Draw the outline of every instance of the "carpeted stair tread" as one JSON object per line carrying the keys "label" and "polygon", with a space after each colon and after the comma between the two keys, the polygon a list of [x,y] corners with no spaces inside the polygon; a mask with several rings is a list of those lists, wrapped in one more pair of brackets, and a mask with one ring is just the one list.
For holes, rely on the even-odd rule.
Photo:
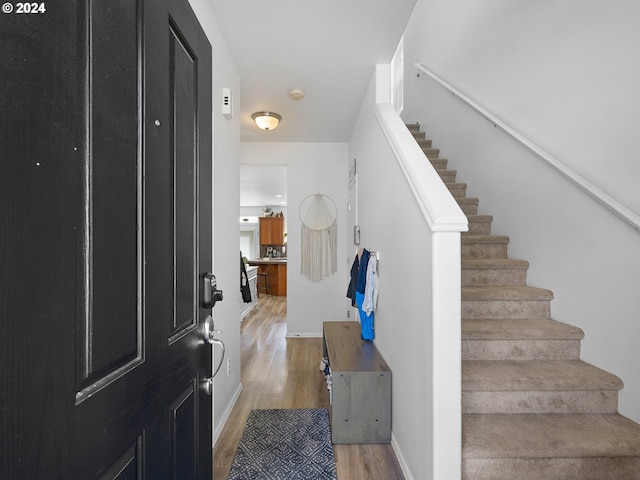
{"label": "carpeted stair tread", "polygon": [[479,202],[478,198],[474,197],[467,197],[463,197],[453,198],[455,199],[465,215],[476,215],[478,212],[478,206]]}
{"label": "carpeted stair tread", "polygon": [[466,195],[467,183],[446,183],[445,185],[455,199],[465,197]]}
{"label": "carpeted stair tread", "polygon": [[502,258],[486,258],[482,259],[464,258],[462,260],[462,270],[502,269],[507,270],[527,270],[529,266],[529,262],[525,260]]}
{"label": "carpeted stair tread", "polygon": [[549,301],[553,299],[553,292],[546,289],[528,286],[509,286],[466,286],[462,287],[462,301],[474,301],[511,300],[515,301],[519,300],[532,301]]}
{"label": "carpeted stair tread", "polygon": [[455,170],[440,169],[436,170],[436,171],[441,178],[445,184],[450,183],[454,183],[457,175],[457,171]]}
{"label": "carpeted stair tread", "polygon": [[619,390],[623,388],[623,382],[614,375],[580,360],[561,360],[541,361],[537,360],[462,361],[462,391],[577,391],[600,390]]}
{"label": "carpeted stair tread", "polygon": [[479,199],[467,197],[467,183],[456,182],[458,171],[448,168],[448,160],[440,157],[440,150],[420,132],[420,124],[406,124],[414,137],[469,221],[469,231],[461,233],[462,396],[462,480],[640,480],[640,425],[618,414],[618,391],[624,387],[622,381],[616,376],[580,360],[580,343],[584,336],[582,329],[551,319],[552,290],[527,286],[528,261],[508,258],[510,237],[492,234],[492,215],[478,215]]}
{"label": "carpeted stair tread", "polygon": [[580,340],[584,338],[584,332],[579,328],[552,319],[540,318],[532,319],[468,319],[462,320],[462,340]]}
{"label": "carpeted stair tread", "polygon": [[508,258],[508,253],[509,237],[505,236],[487,235],[482,235],[474,233],[465,233],[461,235],[461,254],[462,258]]}
{"label": "carpeted stair tread", "polygon": [[491,228],[493,220],[493,216],[488,215],[466,214],[469,226],[468,232],[464,234],[482,234],[487,235],[491,234]]}
{"label": "carpeted stair tread", "polygon": [[491,223],[493,220],[493,216],[491,215],[467,215],[467,218],[469,222],[487,223]]}
{"label": "carpeted stair tread", "polygon": [[434,159],[439,157],[439,149],[435,148],[426,147],[422,147],[422,149],[426,156],[431,159],[433,158]]}
{"label": "carpeted stair tread", "polygon": [[476,197],[463,197],[465,198],[460,198],[456,199],[456,201],[460,206],[465,205],[478,205],[480,200]]}
{"label": "carpeted stair tread", "polygon": [[[465,244],[479,243],[494,244],[492,243],[508,244],[510,240],[509,236],[495,235],[466,235],[461,237],[461,243]],[[457,201],[462,199],[456,199]]]}
{"label": "carpeted stair tread", "polygon": [[463,418],[463,441],[462,458],[550,458],[619,457],[640,456],[640,426],[618,414],[513,414],[509,415],[491,414],[465,414]]}
{"label": "carpeted stair tread", "polygon": [[444,158],[429,158],[429,160],[432,165],[437,171],[446,169],[447,168],[448,160]]}
{"label": "carpeted stair tread", "polygon": [[[499,286],[514,285],[526,285],[529,263],[524,260],[509,259],[506,256],[497,258],[462,258],[461,278],[462,286],[468,286],[491,285]],[[469,228],[476,227],[472,223]]]}
{"label": "carpeted stair tread", "polygon": [[484,360],[488,361],[509,360],[578,360],[580,356],[580,342],[584,335],[581,329],[547,318],[536,318],[520,319],[506,318],[502,319],[488,318],[462,320],[462,360]]}

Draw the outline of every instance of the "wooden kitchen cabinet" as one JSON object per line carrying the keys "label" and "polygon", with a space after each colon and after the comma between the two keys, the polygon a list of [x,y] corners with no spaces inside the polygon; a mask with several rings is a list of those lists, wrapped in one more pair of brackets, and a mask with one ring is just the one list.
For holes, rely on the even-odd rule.
{"label": "wooden kitchen cabinet", "polygon": [[284,217],[259,217],[260,241],[260,245],[284,245]]}

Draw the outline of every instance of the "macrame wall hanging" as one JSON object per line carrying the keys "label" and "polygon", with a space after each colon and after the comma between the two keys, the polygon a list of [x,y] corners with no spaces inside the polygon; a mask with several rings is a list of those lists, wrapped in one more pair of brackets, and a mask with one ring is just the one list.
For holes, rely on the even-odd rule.
{"label": "macrame wall hanging", "polygon": [[318,282],[325,278],[337,272],[337,209],[334,201],[329,197],[320,193],[307,196],[301,203],[299,211],[301,223],[301,274],[313,282]]}

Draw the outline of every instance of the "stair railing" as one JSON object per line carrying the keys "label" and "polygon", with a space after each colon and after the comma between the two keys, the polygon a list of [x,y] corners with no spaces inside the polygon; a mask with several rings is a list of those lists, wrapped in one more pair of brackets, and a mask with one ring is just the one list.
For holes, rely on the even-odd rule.
{"label": "stair railing", "polygon": [[586,179],[515,130],[476,102],[419,63],[414,63],[417,69],[428,76],[451,93],[456,96],[483,115],[489,121],[501,129],[540,157],[560,173],[584,191],[630,224],[636,229],[640,231],[640,216]]}

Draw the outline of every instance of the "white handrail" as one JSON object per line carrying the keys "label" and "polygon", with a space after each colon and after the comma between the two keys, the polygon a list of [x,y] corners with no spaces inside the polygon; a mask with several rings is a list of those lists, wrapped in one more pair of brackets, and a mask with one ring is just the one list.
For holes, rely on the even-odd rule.
{"label": "white handrail", "polygon": [[426,74],[443,87],[479,112],[495,125],[510,135],[527,148],[539,156],[564,176],[623,219],[629,223],[638,230],[640,230],[640,216],[630,209],[600,189],[573,170],[539,147],[519,133],[467,96],[419,63],[413,64],[422,72]]}
{"label": "white handrail", "polygon": [[420,209],[432,232],[468,231],[468,222],[467,218],[433,169],[429,172],[423,152],[391,104],[387,103],[376,103],[374,112],[394,154],[399,166],[413,193]]}

